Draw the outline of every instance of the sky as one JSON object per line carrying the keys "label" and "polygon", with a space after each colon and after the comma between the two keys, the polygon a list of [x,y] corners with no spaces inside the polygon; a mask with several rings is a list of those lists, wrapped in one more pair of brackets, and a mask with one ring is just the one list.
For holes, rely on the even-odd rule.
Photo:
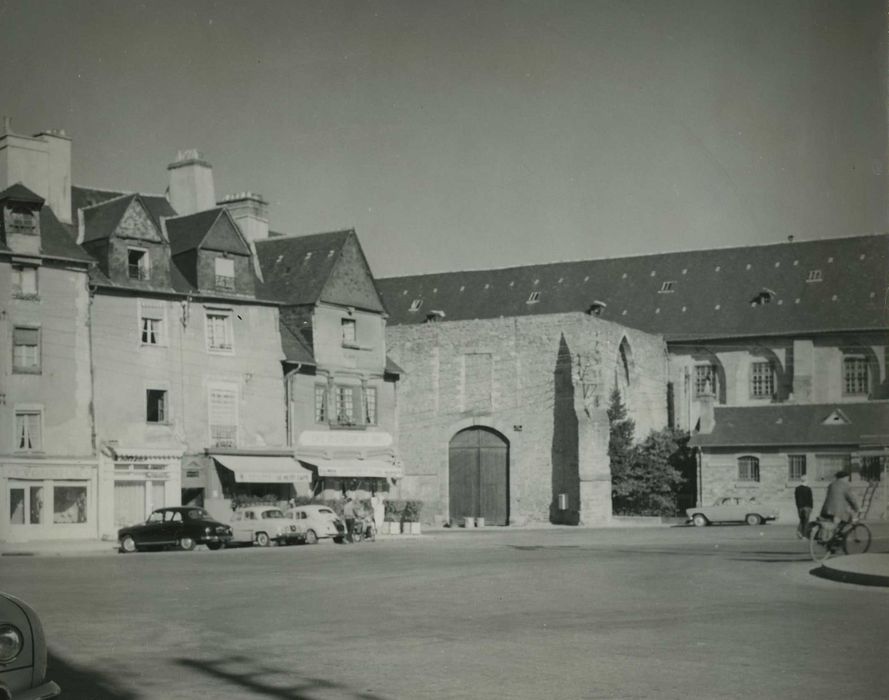
{"label": "sky", "polygon": [[295,235],[355,227],[375,274],[380,277],[680,250],[866,234],[889,230],[887,158],[887,6],[883,0],[585,0],[572,1],[412,0],[233,2],[184,0],[142,2],[0,0],[0,114],[9,115],[18,134],[62,127],[73,140],[73,183],[83,186],[160,193],[167,187],[167,167],[180,149],[197,148],[213,164],[217,195],[250,190],[269,200],[271,229]]}

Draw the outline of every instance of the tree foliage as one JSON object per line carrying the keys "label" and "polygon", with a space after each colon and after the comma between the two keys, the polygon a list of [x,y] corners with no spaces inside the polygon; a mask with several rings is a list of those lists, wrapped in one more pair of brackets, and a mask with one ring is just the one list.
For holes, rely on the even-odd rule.
{"label": "tree foliage", "polygon": [[670,516],[675,514],[678,490],[684,480],[678,468],[691,456],[687,448],[688,436],[685,432],[668,429],[653,431],[639,444],[634,444],[635,423],[629,417],[619,391],[616,387],[612,393],[608,413],[610,428],[609,455],[611,462],[613,511],[618,515]]}

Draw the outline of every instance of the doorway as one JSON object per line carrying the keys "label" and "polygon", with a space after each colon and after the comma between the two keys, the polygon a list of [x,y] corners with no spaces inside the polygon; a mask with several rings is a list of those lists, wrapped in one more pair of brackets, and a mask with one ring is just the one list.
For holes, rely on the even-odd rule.
{"label": "doorway", "polygon": [[449,514],[451,522],[456,523],[466,517],[485,518],[486,525],[508,525],[509,516],[509,442],[499,433],[488,428],[472,427],[459,432],[451,439],[449,447]]}

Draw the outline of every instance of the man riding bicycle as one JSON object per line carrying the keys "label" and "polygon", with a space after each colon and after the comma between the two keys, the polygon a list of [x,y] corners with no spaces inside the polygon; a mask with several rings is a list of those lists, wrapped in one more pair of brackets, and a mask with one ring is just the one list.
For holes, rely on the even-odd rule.
{"label": "man riding bicycle", "polygon": [[834,527],[838,527],[842,522],[850,522],[859,512],[860,506],[851,489],[850,476],[849,472],[843,470],[836,473],[835,478],[828,487],[824,503],[821,510],[820,518],[825,521],[828,536],[832,534]]}

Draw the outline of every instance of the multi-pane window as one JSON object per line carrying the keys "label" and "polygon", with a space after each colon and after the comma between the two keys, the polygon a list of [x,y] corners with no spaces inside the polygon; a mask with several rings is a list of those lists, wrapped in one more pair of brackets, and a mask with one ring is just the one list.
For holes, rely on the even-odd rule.
{"label": "multi-pane window", "polygon": [[799,481],[807,474],[806,465],[806,455],[789,455],[788,458],[789,475],[789,480],[794,481]]}
{"label": "multi-pane window", "polygon": [[209,415],[211,446],[216,447],[237,447],[237,410],[238,394],[236,389],[212,388],[209,394]]}
{"label": "multi-pane window", "polygon": [[757,398],[773,397],[775,392],[774,370],[773,363],[766,361],[758,361],[751,364],[751,396]]}
{"label": "multi-pane window", "polygon": [[695,396],[709,395],[716,393],[716,384],[717,376],[716,367],[707,363],[706,365],[695,365]]}
{"label": "multi-pane window", "polygon": [[335,391],[336,401],[336,422],[342,425],[352,425],[355,423],[354,402],[354,387],[341,386],[337,386]]}
{"label": "multi-pane window", "polygon": [[357,341],[356,324],[356,319],[343,318],[341,320],[342,342],[343,345],[355,345]]}
{"label": "multi-pane window", "polygon": [[141,302],[140,317],[140,329],[141,343],[147,345],[159,345],[164,343],[164,307],[162,302],[155,302],[144,300]]}
{"label": "multi-pane window", "polygon": [[218,257],[215,260],[215,287],[222,290],[233,291],[235,288],[235,279],[234,260],[230,258]]}
{"label": "multi-pane window", "polygon": [[838,471],[849,471],[851,464],[850,454],[821,454],[815,456],[815,464],[816,472],[815,476],[817,480],[825,481],[832,480]]}
{"label": "multi-pane window", "polygon": [[140,280],[144,281],[149,279],[149,258],[148,253],[145,249],[128,248],[128,278],[135,280]]}
{"label": "multi-pane window", "polygon": [[208,310],[206,318],[207,346],[208,350],[219,352],[231,352],[233,348],[233,337],[232,316],[231,312],[218,310]]}
{"label": "multi-pane window", "polygon": [[35,234],[37,231],[35,215],[32,211],[24,209],[14,209],[11,214],[10,229],[11,233],[30,234]]}
{"label": "multi-pane window", "polygon": [[81,524],[87,522],[87,487],[74,485],[58,485],[53,487],[53,524]]}
{"label": "multi-pane window", "polygon": [[168,408],[167,391],[158,389],[148,389],[146,393],[146,421],[152,423],[164,423],[168,422]]}
{"label": "multi-pane window", "polygon": [[869,389],[868,374],[868,366],[866,358],[862,357],[845,357],[843,363],[843,378],[844,394],[866,395]]}
{"label": "multi-pane window", "polygon": [[41,369],[40,344],[40,330],[36,328],[20,327],[16,326],[13,330],[13,371],[19,373],[39,373]]}
{"label": "multi-pane window", "polygon": [[15,415],[15,449],[20,450],[32,451],[42,449],[42,433],[41,426],[42,418],[40,410],[16,410]]}
{"label": "multi-pane window", "polygon": [[14,266],[12,272],[13,295],[17,297],[35,297],[38,293],[38,275],[36,267],[26,266]]}
{"label": "multi-pane window", "polygon": [[364,392],[365,406],[365,422],[369,425],[377,425],[377,392],[376,387],[366,387]]}
{"label": "multi-pane window", "polygon": [[738,459],[738,481],[760,482],[759,461],[757,458],[749,456],[745,456]]}
{"label": "multi-pane window", "polygon": [[328,415],[327,404],[328,391],[326,385],[315,385],[314,404],[315,423],[322,423],[327,422]]}

